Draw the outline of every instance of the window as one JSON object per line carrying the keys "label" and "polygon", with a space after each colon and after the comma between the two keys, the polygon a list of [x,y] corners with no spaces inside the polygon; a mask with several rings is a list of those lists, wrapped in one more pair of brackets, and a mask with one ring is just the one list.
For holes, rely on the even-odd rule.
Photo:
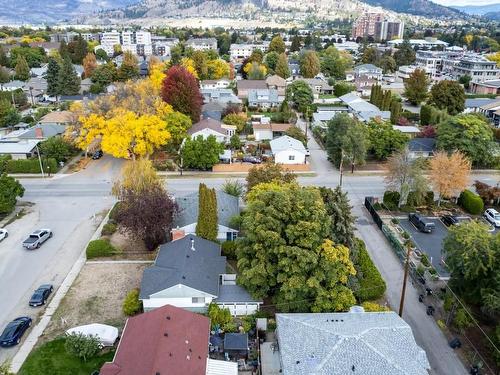
{"label": "window", "polygon": [[294,161],[295,159],[295,155],[289,155],[288,161],[289,160],[290,161]]}
{"label": "window", "polygon": [[192,303],[195,304],[201,303],[205,303],[205,298],[203,297],[192,297]]}

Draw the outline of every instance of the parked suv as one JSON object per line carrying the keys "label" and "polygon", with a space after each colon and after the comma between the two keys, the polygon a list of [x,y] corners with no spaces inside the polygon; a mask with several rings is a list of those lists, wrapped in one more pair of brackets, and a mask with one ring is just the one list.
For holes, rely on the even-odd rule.
{"label": "parked suv", "polygon": [[492,224],[496,227],[500,227],[500,213],[496,210],[492,208],[488,209],[484,212],[484,217]]}
{"label": "parked suv", "polygon": [[435,224],[432,221],[428,220],[416,213],[410,213],[409,216],[409,221],[420,231],[426,233],[431,233],[434,228],[435,228]]}
{"label": "parked suv", "polygon": [[52,237],[52,233],[50,229],[42,229],[34,231],[30,234],[28,238],[24,241],[22,245],[27,249],[30,250],[38,248],[47,240]]}

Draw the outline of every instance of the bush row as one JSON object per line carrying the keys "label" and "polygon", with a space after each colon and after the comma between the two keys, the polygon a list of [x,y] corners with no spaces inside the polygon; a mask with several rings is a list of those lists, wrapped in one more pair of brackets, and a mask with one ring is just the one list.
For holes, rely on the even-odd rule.
{"label": "bush row", "polygon": [[106,239],[97,239],[99,240],[94,240],[89,243],[87,247],[86,252],[87,259],[90,259],[100,257],[105,257],[114,255],[119,253],[119,250],[112,246],[110,242]]}
{"label": "bush row", "polygon": [[[2,163],[0,165],[1,172],[5,171],[7,173],[41,173],[40,165],[38,159],[21,159],[17,160],[9,159],[2,159]],[[51,172],[52,173],[56,173],[59,168],[57,161],[53,157],[48,159],[42,159],[43,168],[45,173]]]}
{"label": "bush row", "polygon": [[359,239],[355,239],[355,245],[358,250],[358,260],[357,265],[362,276],[359,279],[359,289],[355,294],[355,295],[359,302],[376,300],[384,295],[386,288],[386,284],[367,252],[365,243]]}

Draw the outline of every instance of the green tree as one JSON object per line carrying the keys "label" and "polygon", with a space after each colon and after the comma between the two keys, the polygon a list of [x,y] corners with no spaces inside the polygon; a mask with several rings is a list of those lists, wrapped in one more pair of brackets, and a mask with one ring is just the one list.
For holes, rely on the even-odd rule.
{"label": "green tree", "polygon": [[75,356],[81,359],[85,362],[99,353],[100,349],[100,342],[97,336],[93,336],[91,335],[87,336],[81,333],[76,334],[74,333],[65,337],[65,348],[68,354]]}
{"label": "green tree", "polygon": [[482,117],[476,114],[462,114],[448,119],[448,120],[439,124],[437,128],[437,147],[442,150],[447,151],[458,150],[464,153],[471,161],[475,166],[489,166],[494,164],[495,156],[498,152],[499,148],[494,139],[492,129],[487,121]]}
{"label": "green tree", "polygon": [[377,64],[379,67],[383,69],[383,74],[392,73],[397,70],[397,64],[395,60],[392,56],[388,55],[383,55],[380,59]]}
{"label": "green tree", "polygon": [[136,288],[128,292],[123,302],[122,309],[123,313],[127,316],[131,316],[135,315],[140,312],[141,312],[142,308],[142,303],[140,299],[139,298],[139,289]]}
{"label": "green tree", "polygon": [[62,40],[59,46],[59,54],[62,59],[64,59],[67,57],[71,58],[70,57],[70,53],[69,51],[67,42],[64,40]]}
{"label": "green tree", "polygon": [[181,154],[183,159],[183,167],[206,170],[219,162],[219,155],[223,152],[224,148],[222,144],[218,142],[214,136],[210,135],[205,139],[200,135],[194,139],[186,138],[184,145],[181,150]]}
{"label": "green tree", "polygon": [[296,175],[292,172],[283,168],[281,164],[266,163],[262,166],[255,166],[250,169],[246,178],[247,186],[247,192],[251,191],[252,188],[257,185],[262,183],[266,183],[275,182],[283,184],[294,182],[296,179]]}
{"label": "green tree", "polygon": [[123,55],[123,61],[117,71],[117,79],[120,81],[126,81],[131,79],[135,79],[139,77],[139,73],[138,60],[131,52],[127,51]]}
{"label": "green tree", "polygon": [[5,83],[9,82],[11,77],[10,78],[10,73],[8,69],[0,65],[0,83]]}
{"label": "green tree", "polygon": [[305,134],[299,127],[295,126],[290,126],[290,128],[284,133],[287,135],[300,141],[304,144],[305,147],[307,147],[307,138]]}
{"label": "green tree", "polygon": [[395,152],[403,149],[407,143],[409,139],[407,135],[393,128],[390,122],[378,121],[372,120],[368,125],[368,134],[369,150],[377,159],[381,160],[385,159]]}
{"label": "green tree", "polygon": [[6,67],[10,66],[10,60],[7,56],[3,47],[3,46],[0,45],[0,66],[4,66]]}
{"label": "green tree", "polygon": [[194,67],[200,80],[204,80],[208,78],[208,61],[207,54],[203,51],[193,51],[193,52],[190,57],[193,61],[194,63]]}
{"label": "green tree", "polygon": [[15,79],[23,81],[27,81],[30,77],[30,69],[26,60],[23,56],[19,56],[16,63],[15,68]]}
{"label": "green tree", "polygon": [[212,330],[216,327],[220,328],[226,325],[232,321],[232,317],[229,309],[225,308],[221,308],[215,303],[211,303],[208,307],[208,316],[210,319]]}
{"label": "green tree", "polygon": [[288,63],[288,58],[287,60],[286,54],[283,53],[279,55],[277,63],[276,62],[275,74],[285,79],[289,78],[291,74],[290,71]]}
{"label": "green tree", "polygon": [[312,90],[306,82],[302,80],[296,80],[286,87],[286,100],[292,103],[292,104],[299,112],[305,113],[308,107],[312,105],[314,98]]}
{"label": "green tree", "polygon": [[66,141],[61,137],[55,137],[55,136],[47,139],[40,144],[40,150],[42,155],[47,158],[55,158],[58,162],[65,161],[72,155],[73,151],[73,147]]}
{"label": "green tree", "polygon": [[374,64],[377,62],[379,53],[378,52],[376,48],[372,47],[369,47],[365,48],[362,54],[361,61],[362,63],[367,64]]}
{"label": "green tree", "polygon": [[404,82],[405,90],[404,95],[412,104],[417,105],[421,103],[426,99],[428,94],[429,80],[426,73],[424,69],[415,69],[410,75],[408,79]]}
{"label": "green tree", "polygon": [[200,183],[199,188],[199,201],[198,218],[196,228],[196,235],[211,241],[216,241],[218,232],[218,222],[217,201],[215,189],[208,189],[204,183]]}
{"label": "green tree", "polygon": [[429,103],[440,109],[446,109],[450,115],[456,115],[463,112],[465,108],[465,92],[463,87],[458,82],[449,80],[444,80],[433,85],[430,91],[430,98]]}
{"label": "green tree", "polygon": [[110,84],[116,79],[117,71],[115,65],[111,62],[105,63],[107,64],[98,65],[92,74],[91,81],[99,87],[101,91]]}
{"label": "green tree", "polygon": [[365,126],[355,119],[344,113],[336,115],[333,119],[328,122],[328,128],[326,136],[326,150],[331,161],[338,167],[343,166],[347,163],[350,163],[353,170],[355,165],[360,165],[364,164],[368,146]]}
{"label": "green tree", "polygon": [[348,276],[355,274],[355,269],[349,258],[349,249],[342,245],[337,245],[327,238],[331,224],[321,196],[317,188],[303,187],[293,184],[266,183],[255,186],[247,196],[247,208],[243,216],[242,228],[245,232],[245,237],[238,240],[238,268],[240,272],[239,282],[256,297],[271,297],[281,311],[346,311],[355,301],[353,293],[347,286]]}
{"label": "green tree", "polygon": [[72,63],[81,65],[84,59],[88,52],[88,47],[87,42],[80,34],[74,40],[68,43],[68,47],[69,55],[71,59]]}
{"label": "green tree", "polygon": [[463,85],[466,90],[468,90],[470,86],[470,83],[472,79],[472,77],[468,75],[465,75],[460,77],[458,82]]}
{"label": "green tree", "polygon": [[273,51],[266,54],[264,62],[270,74],[274,74],[276,72],[276,68],[279,58],[280,55],[276,52]]}
{"label": "green tree", "polygon": [[17,197],[22,197],[24,194],[24,189],[22,185],[16,180],[12,177],[8,176],[5,172],[0,175],[0,214],[8,214],[12,212],[14,208],[17,201]]}
{"label": "green tree", "polygon": [[326,76],[333,77],[337,79],[345,79],[345,74],[346,70],[352,66],[352,59],[348,56],[339,52],[334,46],[330,46],[324,51],[321,63],[321,72],[325,74]]}
{"label": "green tree", "polygon": [[301,47],[301,40],[299,36],[298,35],[294,35],[294,36],[292,39],[291,47],[290,48],[290,52],[296,52],[300,51]]}
{"label": "green tree", "polygon": [[222,190],[227,194],[237,197],[242,197],[245,190],[244,184],[237,180],[226,180],[222,186]]}
{"label": "green tree", "polygon": [[406,65],[410,65],[414,63],[416,59],[416,54],[408,40],[405,40],[398,48],[398,49],[394,54],[394,59],[398,67]]}
{"label": "green tree", "polygon": [[228,125],[232,125],[237,127],[237,131],[239,132],[243,131],[244,128],[247,122],[246,116],[241,114],[235,113],[228,113],[223,119],[223,123]]}
{"label": "green tree", "polygon": [[63,60],[60,70],[58,81],[58,86],[60,95],[76,95],[79,93],[81,80],[69,58]]}
{"label": "green tree", "polygon": [[180,146],[182,142],[187,136],[187,132],[192,125],[191,117],[176,111],[172,112],[167,114],[164,118],[166,124],[167,130],[168,128],[171,135],[169,142],[170,146],[171,145],[176,149]]}
{"label": "green tree", "polygon": [[274,36],[270,43],[268,48],[268,52],[275,52],[278,54],[284,53],[286,49],[285,43],[280,35]]}
{"label": "green tree", "polygon": [[242,149],[241,148],[242,144],[239,136],[237,135],[239,134],[233,134],[230,139],[230,145],[231,149],[236,150]]}
{"label": "green tree", "polygon": [[429,105],[422,105],[420,111],[420,125],[424,126],[429,125],[431,125],[432,107]]}
{"label": "green tree", "polygon": [[54,96],[59,95],[60,91],[59,88],[60,66],[55,58],[49,58],[48,66],[45,77],[47,82],[47,95]]}
{"label": "green tree", "polygon": [[320,71],[320,61],[316,52],[314,51],[306,51],[302,56],[300,60],[300,72],[304,78],[312,78],[316,76]]}
{"label": "green tree", "polygon": [[397,124],[399,119],[401,116],[402,106],[400,102],[396,100],[393,100],[390,107],[391,115],[391,123],[393,124]]}
{"label": "green tree", "polygon": [[10,126],[16,125],[21,119],[21,117],[15,107],[7,100],[1,98],[0,103],[0,128]]}
{"label": "green tree", "polygon": [[337,82],[334,86],[334,92],[335,96],[339,97],[356,90],[356,86],[347,82]]}
{"label": "green tree", "polygon": [[333,242],[352,248],[354,243],[354,223],[355,219],[351,212],[352,208],[349,203],[349,199],[346,192],[343,192],[338,185],[335,189],[320,187],[319,190],[327,212],[331,222],[330,233],[329,238],[331,238]]}

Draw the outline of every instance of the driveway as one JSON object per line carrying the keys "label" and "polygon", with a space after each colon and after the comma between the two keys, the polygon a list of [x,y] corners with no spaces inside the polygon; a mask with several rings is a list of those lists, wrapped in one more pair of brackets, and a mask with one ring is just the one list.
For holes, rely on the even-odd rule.
{"label": "driveway", "polygon": [[430,233],[422,233],[407,219],[400,219],[400,225],[404,230],[410,234],[411,238],[421,252],[426,254],[436,270],[441,277],[449,277],[449,272],[445,269],[443,264],[444,256],[442,252],[443,242],[448,232],[448,230],[438,217],[426,217],[430,220],[435,223],[435,229]]}

